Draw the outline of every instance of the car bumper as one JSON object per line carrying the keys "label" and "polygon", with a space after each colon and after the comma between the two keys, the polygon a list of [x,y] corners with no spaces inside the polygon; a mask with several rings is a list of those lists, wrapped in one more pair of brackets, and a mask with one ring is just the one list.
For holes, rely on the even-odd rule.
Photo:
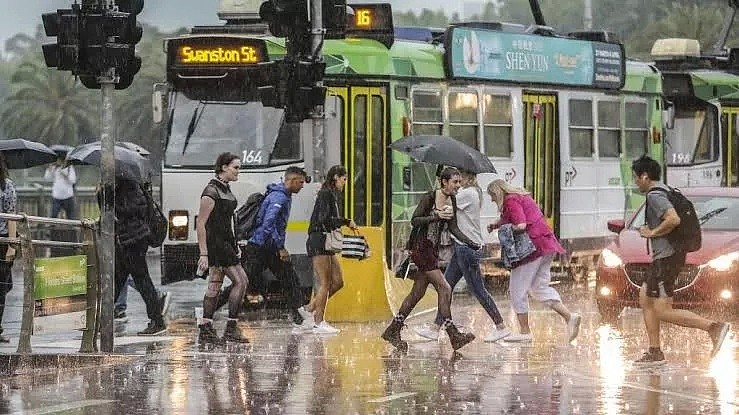
{"label": "car bumper", "polygon": [[[706,268],[701,268],[682,286],[676,288],[673,297],[673,305],[678,308],[721,308],[739,304],[739,275],[735,272],[719,272]],[[628,277],[623,267],[609,268],[598,266],[596,273],[596,299],[600,307],[606,306],[614,308],[633,307],[639,307],[639,286]]]}

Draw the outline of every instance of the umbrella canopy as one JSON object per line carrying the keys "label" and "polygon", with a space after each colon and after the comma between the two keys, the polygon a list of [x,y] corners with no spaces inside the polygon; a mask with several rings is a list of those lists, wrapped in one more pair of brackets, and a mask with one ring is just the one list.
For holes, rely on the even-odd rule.
{"label": "umbrella canopy", "polygon": [[407,154],[416,161],[451,166],[477,173],[497,173],[489,158],[475,149],[451,137],[436,135],[408,136],[391,144],[390,148]]}
{"label": "umbrella canopy", "polygon": [[128,149],[136,152],[142,156],[146,157],[150,155],[150,151],[139,145],[131,142],[119,142],[115,144],[118,145]]}
{"label": "umbrella canopy", "polygon": [[57,154],[47,146],[41,143],[22,139],[9,139],[7,140],[0,140],[0,152],[2,152],[9,169],[23,169],[38,166],[55,162],[57,159]]}
{"label": "umbrella canopy", "polygon": [[[116,177],[127,179],[142,183],[150,180],[151,170],[147,159],[142,156],[138,153],[118,145],[115,145],[114,150]],[[75,148],[67,154],[67,162],[71,164],[80,164],[100,166],[101,158],[101,144],[97,142],[82,145]]]}
{"label": "umbrella canopy", "polygon": [[61,144],[56,144],[51,146],[50,145],[50,149],[54,151],[57,155],[63,158],[67,156],[65,155],[75,147]]}

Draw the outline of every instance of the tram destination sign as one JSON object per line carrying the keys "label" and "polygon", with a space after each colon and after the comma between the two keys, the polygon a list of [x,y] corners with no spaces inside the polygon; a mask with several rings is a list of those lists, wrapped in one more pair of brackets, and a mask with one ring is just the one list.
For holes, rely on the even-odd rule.
{"label": "tram destination sign", "polygon": [[250,66],[269,61],[265,42],[261,39],[217,36],[190,37],[171,39],[168,44],[168,58],[170,65],[183,68],[211,66],[218,67],[237,67]]}
{"label": "tram destination sign", "polygon": [[495,31],[462,27],[452,27],[447,35],[446,48],[446,70],[449,77],[456,78],[564,85],[610,89],[621,89],[625,81],[625,56],[623,46],[619,44]]}

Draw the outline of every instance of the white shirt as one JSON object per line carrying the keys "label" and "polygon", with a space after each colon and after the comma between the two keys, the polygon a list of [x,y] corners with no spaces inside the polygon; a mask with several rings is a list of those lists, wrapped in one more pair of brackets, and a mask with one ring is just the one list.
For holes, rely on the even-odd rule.
{"label": "white shirt", "polygon": [[477,187],[461,188],[457,193],[456,198],[457,210],[456,215],[457,225],[460,231],[472,241],[479,245],[483,245],[483,240],[480,221],[481,202]]}
{"label": "white shirt", "polygon": [[74,186],[76,183],[76,173],[72,165],[64,168],[55,165],[51,165],[47,169],[44,176],[46,180],[53,180],[52,191],[52,196],[54,199],[61,200],[68,199],[74,196]]}

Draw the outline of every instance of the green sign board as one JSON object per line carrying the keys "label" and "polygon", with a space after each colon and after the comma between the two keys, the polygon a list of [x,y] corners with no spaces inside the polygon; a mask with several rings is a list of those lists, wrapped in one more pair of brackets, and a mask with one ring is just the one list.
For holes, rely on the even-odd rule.
{"label": "green sign board", "polygon": [[455,78],[526,83],[565,85],[609,89],[621,89],[625,81],[625,59],[623,46],[619,44],[519,33],[514,33],[475,28],[454,27],[447,33],[446,48],[446,67],[448,76]]}
{"label": "green sign board", "polygon": [[35,300],[40,300],[64,297],[71,297],[86,294],[87,274],[87,257],[83,255],[75,256],[51,258],[40,258],[35,260],[35,285],[34,294]]}

